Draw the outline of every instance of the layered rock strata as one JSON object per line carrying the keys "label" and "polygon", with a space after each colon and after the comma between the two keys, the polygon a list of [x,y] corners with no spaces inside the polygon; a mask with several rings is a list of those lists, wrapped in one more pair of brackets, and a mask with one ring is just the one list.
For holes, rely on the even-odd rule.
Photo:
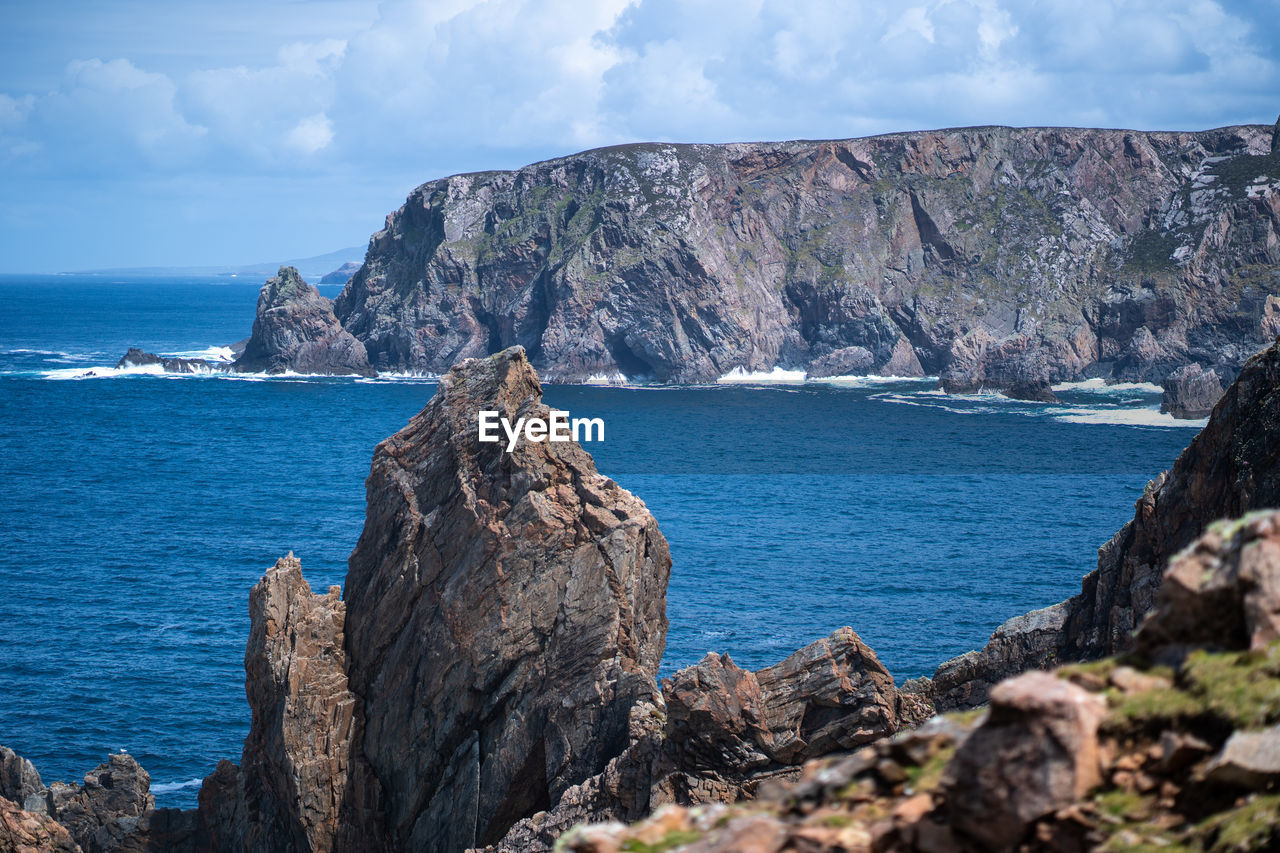
{"label": "layered rock strata", "polygon": [[373,375],[364,345],[343,328],[334,314],[332,302],[304,281],[294,267],[281,267],[277,276],[270,278],[261,289],[251,336],[233,366],[236,371],[276,373],[289,372],[336,375]]}
{"label": "layered rock strata", "polygon": [[1059,604],[1007,622],[996,630],[987,646],[943,664],[926,687],[941,708],[971,707],[985,703],[991,686],[1009,675],[1063,661],[1086,660],[1124,651],[1132,647],[1132,632],[1154,605],[1165,565],[1174,555],[1187,546],[1216,519],[1241,515],[1253,509],[1280,506],[1280,341],[1251,359],[1222,397],[1209,420],[1170,469],[1149,482],[1136,506],[1136,516],[1099,549],[1098,568],[1085,577],[1080,594]]}
{"label": "layered rock strata", "polygon": [[815,376],[846,368],[898,375],[939,374],[948,390],[1013,389],[1017,396],[1046,400],[1049,383],[1088,376],[1160,382],[1178,366],[1199,362],[1229,381],[1268,337],[1266,304],[1280,289],[1280,169],[1270,126],[1240,126],[1195,133],[1055,128],[964,128],[835,141],[708,145],[637,144],[595,150],[507,171],[456,175],[417,187],[370,242],[365,262],[335,302],[336,315],[380,370],[444,371],[457,360],[520,344],[549,381],[577,381],[603,374],[670,382],[706,382],[734,370],[807,369]]}

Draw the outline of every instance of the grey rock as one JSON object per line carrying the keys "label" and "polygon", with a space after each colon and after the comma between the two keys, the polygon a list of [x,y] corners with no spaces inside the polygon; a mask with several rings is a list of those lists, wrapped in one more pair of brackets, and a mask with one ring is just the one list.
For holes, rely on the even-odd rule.
{"label": "grey rock", "polygon": [[1207,417],[1222,395],[1224,390],[1219,377],[1213,369],[1205,371],[1199,364],[1183,365],[1168,376],[1164,381],[1161,411],[1182,419],[1195,419]]}
{"label": "grey rock", "polygon": [[806,378],[825,378],[838,376],[863,375],[870,373],[874,366],[875,360],[873,353],[864,347],[854,346],[839,349],[813,360],[809,365],[806,372]]}
{"label": "grey rock", "polygon": [[241,372],[280,373],[290,371],[306,374],[353,375],[373,376],[364,345],[344,330],[333,313],[332,303],[304,281],[294,267],[281,267],[278,275],[268,280],[260,292],[252,333],[243,352],[234,363],[234,369]]}
{"label": "grey rock", "polygon": [[1204,770],[1206,780],[1214,783],[1255,790],[1262,789],[1280,780],[1280,725],[1260,731],[1235,731],[1218,753]]}
{"label": "grey rock", "polygon": [[39,774],[31,762],[6,747],[0,746],[0,796],[14,803],[20,809],[30,813],[41,814],[47,810],[47,788],[43,783]]}

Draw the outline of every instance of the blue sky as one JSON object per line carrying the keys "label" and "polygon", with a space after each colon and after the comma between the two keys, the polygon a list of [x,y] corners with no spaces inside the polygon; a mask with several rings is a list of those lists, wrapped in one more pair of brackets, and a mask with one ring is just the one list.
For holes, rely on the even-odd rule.
{"label": "blue sky", "polygon": [[847,137],[881,132],[986,123],[1188,129],[1274,121],[1280,108],[1280,0],[1161,0],[1103,3],[1086,0],[936,0],[932,2],[805,2],[801,0],[446,0],[252,0],[118,0],[6,0],[0,13],[0,271],[48,271],[113,266],[245,263],[317,254],[366,241],[415,184],[458,171],[510,167],[595,146],[640,140],[705,141]]}

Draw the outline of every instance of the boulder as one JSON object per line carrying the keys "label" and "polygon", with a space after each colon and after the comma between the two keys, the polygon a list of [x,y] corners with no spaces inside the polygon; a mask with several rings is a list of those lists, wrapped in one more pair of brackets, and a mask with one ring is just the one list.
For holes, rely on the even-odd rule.
{"label": "boulder", "polygon": [[232,365],[236,371],[246,372],[322,374],[372,376],[375,372],[370,366],[364,345],[344,330],[334,314],[332,303],[304,281],[294,267],[281,267],[278,274],[267,281],[260,292],[252,333],[243,352]]}
{"label": "boulder", "polygon": [[1195,419],[1207,417],[1223,394],[1223,386],[1217,373],[1214,369],[1205,370],[1198,364],[1193,363],[1178,368],[1164,380],[1161,411],[1181,419]]}
{"label": "boulder", "polygon": [[1267,788],[1280,780],[1280,726],[1274,726],[1261,731],[1236,731],[1229,738],[1221,750],[1210,762],[1204,772],[1205,778],[1211,782],[1251,790]]}
{"label": "boulder", "polygon": [[1280,637],[1280,512],[1258,511],[1239,520],[1213,524],[1200,539],[1176,557],[1165,574],[1154,608],[1137,631],[1137,649],[1155,656],[1170,648],[1176,651],[1192,648],[1261,650]]}
{"label": "boulder", "polygon": [[991,693],[989,716],[958,749],[948,769],[947,791],[953,827],[993,851],[1014,850],[1035,821],[1073,803],[1101,780],[1098,729],[1107,712],[1106,700],[1050,673],[1035,670],[999,684]]}
{"label": "boulder", "polygon": [[855,375],[864,375],[870,373],[875,363],[874,353],[862,346],[851,346],[836,350],[813,360],[808,366],[805,377],[811,379]]}

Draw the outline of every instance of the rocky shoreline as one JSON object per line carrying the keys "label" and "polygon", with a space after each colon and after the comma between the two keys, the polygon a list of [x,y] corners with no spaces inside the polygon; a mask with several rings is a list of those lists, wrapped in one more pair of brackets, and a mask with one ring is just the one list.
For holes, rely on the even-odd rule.
{"label": "rocky shoreline", "polygon": [[[251,630],[244,660],[252,724],[238,765],[224,760],[204,782],[195,810],[155,809],[146,773],[129,756],[113,755],[76,785],[44,786],[34,767],[8,751],[0,752],[0,849],[225,851],[312,850],[549,851],[563,836],[570,849],[613,851],[659,824],[688,842],[721,838],[705,850],[778,849],[813,829],[809,816],[830,814],[860,828],[851,841],[795,849],[1094,849],[1098,824],[1091,816],[1073,836],[1064,822],[1106,778],[1114,790],[1228,792],[1262,791],[1280,778],[1280,770],[1218,770],[1206,789],[1196,775],[1237,761],[1233,740],[1280,721],[1262,696],[1248,721],[1170,722],[1168,730],[1200,738],[1189,762],[1149,770],[1144,729],[1107,741],[1108,722],[1132,695],[1186,691],[1215,709],[1219,688],[1187,669],[1188,650],[1271,652],[1280,604],[1276,517],[1212,529],[1213,521],[1280,503],[1280,347],[1280,342],[1248,361],[1176,466],[1150,483],[1132,520],[1105,546],[1079,597],[1001,625],[987,646],[900,688],[857,634],[846,627],[755,673],[716,653],[660,682],[655,678],[666,635],[665,594],[671,563],[665,540],[642,501],[597,472],[589,454],[575,443],[521,443],[511,453],[477,440],[474,412],[483,407],[513,417],[546,414],[537,373],[519,346],[454,366],[422,413],[377,448],[367,484],[367,518],[342,590],[313,594],[292,554],[280,560],[250,593]],[[746,847],[715,833],[748,812],[689,810],[759,801],[775,846]],[[936,712],[991,704],[982,722],[933,723],[910,735]],[[1136,654],[1135,662],[1036,675],[1011,675],[1119,654]],[[1161,792],[1163,813],[1208,820]],[[1280,676],[1267,664],[1253,677],[1278,696]],[[952,780],[918,790],[911,767]],[[893,816],[887,825],[862,808],[870,802]],[[807,763],[832,754],[854,757],[811,767]],[[583,822],[611,825],[605,830],[570,830]],[[316,329],[333,330],[319,304]],[[301,290],[283,275],[275,292]],[[634,831],[617,827],[659,813]],[[1062,749],[1043,751],[1047,731]],[[1048,846],[1070,836],[1077,847]]]}

